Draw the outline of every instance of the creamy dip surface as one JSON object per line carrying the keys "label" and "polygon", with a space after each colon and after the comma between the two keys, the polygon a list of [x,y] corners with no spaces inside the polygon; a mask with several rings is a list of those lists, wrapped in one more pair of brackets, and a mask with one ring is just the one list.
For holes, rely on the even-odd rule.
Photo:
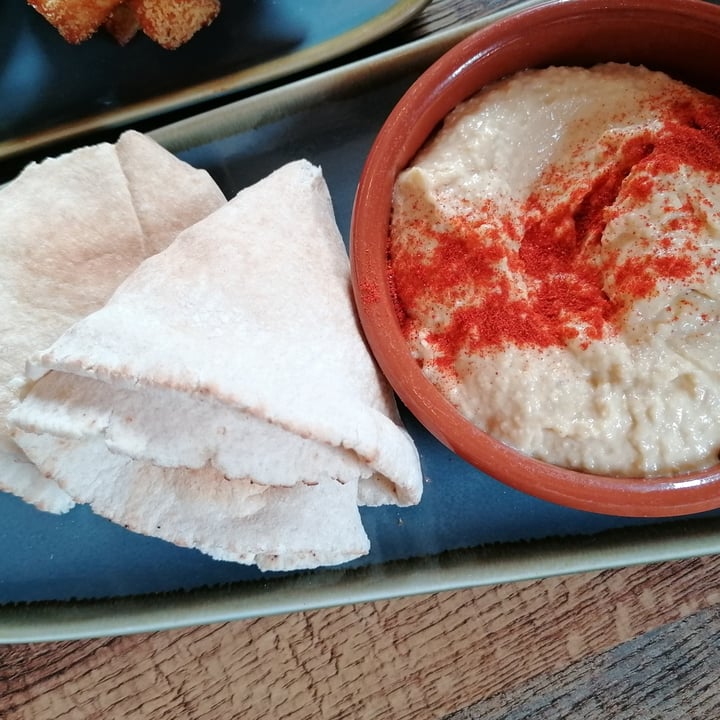
{"label": "creamy dip surface", "polygon": [[611,475],[648,476],[701,469],[718,462],[720,439],[720,101],[656,72],[619,63],[590,68],[559,67],[528,71],[499,82],[457,107],[396,182],[389,246],[389,275],[404,333],[423,372],[471,422],[527,454],[558,465]]}

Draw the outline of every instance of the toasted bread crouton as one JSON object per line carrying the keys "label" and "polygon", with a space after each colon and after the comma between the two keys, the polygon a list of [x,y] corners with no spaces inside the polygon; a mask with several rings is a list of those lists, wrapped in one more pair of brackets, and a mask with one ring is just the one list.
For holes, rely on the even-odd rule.
{"label": "toasted bread crouton", "polygon": [[135,35],[139,29],[139,22],[136,14],[132,6],[128,2],[123,2],[115,8],[105,21],[104,24],[105,29],[111,34],[120,45],[126,45]]}
{"label": "toasted bread crouton", "polygon": [[175,49],[189,40],[197,31],[211,23],[217,16],[220,10],[220,0],[129,0],[137,15],[140,26],[144,33],[154,41],[166,49]]}
{"label": "toasted bread crouton", "polygon": [[103,23],[109,14],[120,4],[123,0],[28,0],[29,4],[54,26],[65,40],[74,44],[79,43],[91,36]]}

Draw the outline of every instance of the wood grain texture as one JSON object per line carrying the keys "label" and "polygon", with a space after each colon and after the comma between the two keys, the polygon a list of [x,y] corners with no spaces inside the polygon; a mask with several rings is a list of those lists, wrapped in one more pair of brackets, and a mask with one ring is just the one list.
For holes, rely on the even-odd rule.
{"label": "wood grain texture", "polygon": [[521,2],[523,0],[433,0],[420,14],[409,23],[405,30],[410,34],[418,36],[426,35],[460,23],[478,19],[483,16],[508,8]]}
{"label": "wood grain texture", "polygon": [[542,674],[506,693],[500,693],[449,716],[445,720],[556,720],[560,718],[640,718],[647,720],[707,719],[720,717],[720,695],[717,691],[717,669],[720,665],[720,606],[713,606],[675,622],[648,632],[633,641],[628,641],[606,652],[575,663],[560,671]]}
{"label": "wood grain texture", "polygon": [[353,59],[384,50],[390,49],[419,38],[454,27],[461,24],[481,19],[499,11],[506,10],[527,0],[432,0],[421,12],[400,29],[353,53]]}
{"label": "wood grain texture", "polygon": [[[517,704],[526,701],[534,680],[550,687],[558,675],[581,662],[587,677],[602,671],[591,659],[633,638],[709,608],[720,608],[720,556],[494,586],[166,632],[107,639],[0,647],[0,716],[6,720],[98,717],[198,719],[227,718],[294,720],[356,718],[439,718],[479,702],[516,693]],[[654,659],[641,651],[637,657],[652,677]],[[708,683],[717,678],[717,664],[707,668],[704,679]],[[613,717],[591,713],[572,717]]]}

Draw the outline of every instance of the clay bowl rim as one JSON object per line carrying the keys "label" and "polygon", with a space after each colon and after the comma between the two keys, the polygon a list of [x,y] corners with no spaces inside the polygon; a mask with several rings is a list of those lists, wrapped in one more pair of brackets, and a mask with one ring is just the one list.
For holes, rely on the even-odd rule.
{"label": "clay bowl rim", "polygon": [[[571,32],[578,28],[586,32],[618,22],[632,23],[633,31],[642,38],[642,24],[672,28],[674,38],[685,31],[703,32],[720,41],[720,7],[696,0],[551,0],[518,12],[477,31],[445,53],[422,74],[399,101],[379,131],[362,171],[354,202],[350,234],[351,281],[362,328],[376,360],[403,404],[445,446],[492,478],[532,496],[578,510],[627,517],[671,517],[697,513],[720,508],[720,464],[704,470],[664,477],[616,477],[571,470],[529,457],[480,430],[462,416],[424,376],[410,354],[393,311],[391,296],[386,280],[386,246],[392,185],[399,171],[406,165],[451,108],[491,81],[516,70],[556,62],[516,59],[525,55],[537,57],[538,38],[548,29],[559,33],[577,49],[582,37]],[[568,55],[555,53],[562,63]],[[609,58],[598,56],[592,61],[599,62]]]}

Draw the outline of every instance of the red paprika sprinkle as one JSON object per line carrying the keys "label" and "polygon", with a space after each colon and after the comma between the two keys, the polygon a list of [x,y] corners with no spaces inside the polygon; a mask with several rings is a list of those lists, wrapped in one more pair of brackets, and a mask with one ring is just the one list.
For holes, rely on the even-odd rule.
{"label": "red paprika sprinkle", "polygon": [[[584,346],[618,331],[633,301],[653,297],[663,283],[692,281],[701,270],[716,272],[717,260],[698,256],[695,239],[706,220],[698,208],[703,202],[701,193],[677,208],[669,197],[658,242],[625,259],[607,248],[600,252],[602,235],[620,197],[641,206],[661,191],[654,177],[677,173],[683,166],[706,173],[710,182],[720,183],[720,100],[708,96],[676,103],[664,111],[660,127],[607,149],[612,160],[598,176],[584,178],[585,190],[576,179],[567,179],[561,168],[548,168],[539,187],[559,187],[564,201],[550,209],[541,192],[532,194],[514,219],[490,200],[451,218],[421,218],[404,229],[403,244],[393,242],[388,271],[400,319],[408,334],[415,331],[415,324],[440,304],[449,317],[428,328],[430,340],[441,354],[435,363],[451,371],[459,353],[491,353],[510,345],[538,349],[565,345],[572,339]],[[610,299],[603,288],[609,277],[614,291]],[[676,241],[685,234],[685,242]]]}

